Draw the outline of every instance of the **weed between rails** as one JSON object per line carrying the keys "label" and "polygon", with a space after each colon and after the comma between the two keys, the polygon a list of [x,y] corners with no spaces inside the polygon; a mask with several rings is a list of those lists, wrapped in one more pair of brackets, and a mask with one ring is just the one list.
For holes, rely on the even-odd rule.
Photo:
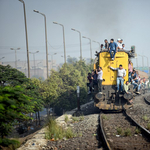
{"label": "weed between rails", "polygon": [[117,134],[123,136],[131,136],[133,134],[140,134],[141,132],[142,131],[138,128],[135,129],[134,133],[132,133],[130,128],[124,129],[123,131],[123,129],[119,127],[115,130],[117,130]]}

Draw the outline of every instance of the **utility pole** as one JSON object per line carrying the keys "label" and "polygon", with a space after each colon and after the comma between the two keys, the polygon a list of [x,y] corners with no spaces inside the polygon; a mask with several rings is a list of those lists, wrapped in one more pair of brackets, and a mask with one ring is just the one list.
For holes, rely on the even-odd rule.
{"label": "utility pole", "polygon": [[139,54],[137,55],[142,57],[142,70],[144,73],[144,61],[143,57],[145,56],[141,55],[139,55]]}
{"label": "utility pole", "polygon": [[17,52],[16,51],[19,50],[20,50],[20,48],[14,49],[15,48],[10,48],[10,49],[15,51],[15,66],[16,70],[17,68]]}
{"label": "utility pole", "polygon": [[82,62],[82,49],[81,36],[81,32],[77,30],[72,28],[71,30],[75,31],[79,33],[80,46],[80,59]]}
{"label": "utility pole", "polygon": [[83,36],[81,37],[84,38],[85,38],[89,40],[90,42],[90,50],[91,60],[91,64],[92,62],[92,50],[91,43],[91,39],[87,37]]}
{"label": "utility pole", "polygon": [[46,15],[36,10],[33,10],[33,11],[42,15],[43,17],[44,15],[45,28],[45,37],[46,51],[46,60],[47,74],[47,79],[49,75],[48,74],[48,52],[47,39],[47,32],[46,19]]}
{"label": "utility pole", "polygon": [[101,52],[101,46],[99,42],[95,41],[92,41],[99,44],[99,48]]}
{"label": "utility pole", "polygon": [[51,55],[51,69],[53,69],[53,56],[57,54],[58,53],[52,53],[54,54],[49,54],[47,55]]}
{"label": "utility pole", "polygon": [[34,77],[35,75],[35,54],[39,52],[40,51],[35,51],[37,52],[29,52],[29,53],[33,54],[34,67]]}
{"label": "utility pole", "polygon": [[148,70],[148,74],[150,74],[149,69],[149,58],[146,56],[142,56],[146,58],[147,58],[147,64]]}
{"label": "utility pole", "polygon": [[52,22],[55,24],[62,26],[63,34],[63,39],[64,51],[64,61],[66,64],[66,53],[65,42],[65,38],[64,25],[56,22]]}
{"label": "utility pole", "polygon": [[29,55],[28,43],[28,39],[27,28],[26,17],[25,4],[23,0],[18,0],[23,3],[24,13],[25,29],[26,37],[26,42],[27,56],[28,70],[28,78],[30,78],[30,68]]}

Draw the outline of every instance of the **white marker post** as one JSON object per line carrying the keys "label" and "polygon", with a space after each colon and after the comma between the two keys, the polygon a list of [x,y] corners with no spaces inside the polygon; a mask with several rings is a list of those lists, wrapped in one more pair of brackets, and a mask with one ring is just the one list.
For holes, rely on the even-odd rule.
{"label": "white marker post", "polygon": [[80,88],[81,87],[77,86],[77,104],[78,112],[80,109]]}

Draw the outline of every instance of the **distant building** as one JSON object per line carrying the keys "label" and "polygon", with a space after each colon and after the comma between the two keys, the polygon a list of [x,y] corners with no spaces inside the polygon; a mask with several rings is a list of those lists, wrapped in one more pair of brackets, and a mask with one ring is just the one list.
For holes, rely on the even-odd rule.
{"label": "distant building", "polygon": [[[35,63],[35,67],[34,65],[34,61],[32,60],[30,60],[30,77],[35,77],[39,78],[40,77],[44,79],[48,78],[47,77],[47,73],[46,62],[45,60],[36,60]],[[28,76],[28,72],[27,63],[26,61],[17,61],[17,69],[22,72],[27,76]],[[48,62],[49,72],[49,76],[50,74],[50,70],[53,68],[55,70],[57,70],[58,66],[59,65],[57,65],[55,60],[53,60],[53,63],[50,61]],[[14,68],[15,68],[15,62],[13,61],[9,62],[0,62],[0,64],[5,65],[3,66],[9,65]],[[53,66],[51,65],[53,64]]]}

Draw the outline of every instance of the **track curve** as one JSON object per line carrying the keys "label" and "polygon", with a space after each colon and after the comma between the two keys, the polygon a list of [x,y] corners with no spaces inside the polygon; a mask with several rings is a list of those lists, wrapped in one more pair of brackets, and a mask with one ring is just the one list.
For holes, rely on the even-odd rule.
{"label": "track curve", "polygon": [[126,150],[139,149],[146,150],[150,149],[150,135],[149,131],[143,129],[141,125],[140,125],[132,118],[127,115],[126,111],[121,112],[123,113],[104,113],[100,113],[100,126],[101,132],[103,136],[103,140],[105,144],[105,149],[112,150]]}

